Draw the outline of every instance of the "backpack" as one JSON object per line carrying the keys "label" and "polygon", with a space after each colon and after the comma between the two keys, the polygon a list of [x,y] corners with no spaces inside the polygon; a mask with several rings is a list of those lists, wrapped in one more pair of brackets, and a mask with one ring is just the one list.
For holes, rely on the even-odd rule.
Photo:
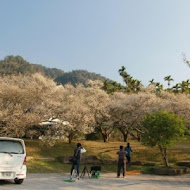
{"label": "backpack", "polygon": [[74,163],[78,162],[77,161],[77,160],[78,148],[76,152],[73,156],[69,157],[69,162]]}

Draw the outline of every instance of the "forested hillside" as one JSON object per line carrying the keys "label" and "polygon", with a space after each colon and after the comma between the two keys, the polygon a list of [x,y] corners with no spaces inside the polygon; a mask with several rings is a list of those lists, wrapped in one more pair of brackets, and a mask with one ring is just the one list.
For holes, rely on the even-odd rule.
{"label": "forested hillside", "polygon": [[98,74],[89,72],[84,70],[77,70],[70,72],[66,73],[62,70],[54,68],[50,68],[43,66],[39,64],[32,64],[30,63],[20,56],[11,56],[13,55],[5,57],[3,60],[0,60],[0,76],[7,75],[29,74],[40,73],[53,79],[58,83],[63,85],[69,83],[75,86],[77,85],[75,84],[81,83],[85,86],[87,85],[87,81],[90,80],[100,80],[105,82],[106,78]]}
{"label": "forested hillside", "polygon": [[23,59],[21,56],[8,56],[3,59],[5,60],[1,60],[0,63],[0,75],[21,74],[33,74],[38,72],[43,74],[49,77],[54,79],[55,78],[58,76],[62,75],[64,72],[65,71],[54,68],[48,68],[39,64],[32,64]]}
{"label": "forested hillside", "polygon": [[81,83],[85,86],[87,86],[87,82],[89,79],[93,81],[98,80],[103,81],[107,80],[107,79],[99,74],[94,73],[86,71],[87,70],[75,70],[71,72],[65,73],[61,76],[58,76],[55,80],[57,83],[65,85],[64,84],[70,83],[74,86],[75,86],[79,83]]}

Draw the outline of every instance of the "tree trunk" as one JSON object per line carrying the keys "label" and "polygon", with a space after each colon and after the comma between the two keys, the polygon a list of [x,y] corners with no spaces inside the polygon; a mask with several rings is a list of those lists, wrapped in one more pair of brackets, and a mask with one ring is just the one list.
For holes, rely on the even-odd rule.
{"label": "tree trunk", "polygon": [[71,135],[68,136],[69,143],[70,145],[73,139],[73,136]]}
{"label": "tree trunk", "polygon": [[127,142],[128,136],[128,134],[123,134],[124,142]]}
{"label": "tree trunk", "polygon": [[127,133],[123,133],[123,138],[124,142],[127,142],[128,138],[128,131]]}
{"label": "tree trunk", "polygon": [[165,166],[168,167],[169,167],[169,165],[167,157],[167,152],[165,147],[164,152],[164,158],[163,156]]}
{"label": "tree trunk", "polygon": [[137,133],[137,139],[139,143],[141,140],[141,134],[138,130]]}
{"label": "tree trunk", "polygon": [[163,147],[159,146],[160,151],[162,155],[163,160],[165,167],[169,167],[169,165],[167,157],[167,149],[165,148],[161,148]]}
{"label": "tree trunk", "polygon": [[127,130],[123,130],[123,128],[124,127],[120,126],[116,128],[122,133],[123,137],[123,142],[127,142],[129,133],[129,129]]}
{"label": "tree trunk", "polygon": [[107,134],[102,134],[104,142],[108,142],[109,138],[109,135]]}

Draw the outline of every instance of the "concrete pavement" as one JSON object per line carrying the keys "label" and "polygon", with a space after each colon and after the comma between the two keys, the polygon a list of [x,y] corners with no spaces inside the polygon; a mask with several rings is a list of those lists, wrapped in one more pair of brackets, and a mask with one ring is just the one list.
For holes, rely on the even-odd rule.
{"label": "concrete pavement", "polygon": [[69,174],[28,174],[23,184],[19,185],[14,184],[13,181],[0,181],[0,190],[77,190],[81,189],[86,190],[108,190],[106,189],[115,190],[120,190],[124,189],[129,190],[190,190],[190,174],[179,176],[168,176],[146,175],[127,175],[126,179],[120,178],[116,178],[116,174],[101,174],[101,179],[89,179],[86,175],[84,179],[76,180],[73,183],[63,181],[69,179]]}

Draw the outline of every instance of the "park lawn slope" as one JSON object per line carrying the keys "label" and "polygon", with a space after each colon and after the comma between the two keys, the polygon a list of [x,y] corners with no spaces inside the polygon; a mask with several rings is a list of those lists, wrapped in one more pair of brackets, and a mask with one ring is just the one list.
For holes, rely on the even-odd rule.
{"label": "park lawn slope", "polygon": [[[52,173],[56,172],[57,173],[69,173],[71,165],[69,164],[63,164],[57,161],[56,158],[60,156],[70,156],[73,154],[73,150],[76,146],[77,142],[74,142],[70,144],[64,141],[57,141],[54,146],[50,146],[47,144],[43,144],[41,140],[25,140],[27,155],[27,157],[31,157],[34,159],[27,161],[28,172],[33,173],[48,173],[48,172]],[[91,155],[95,156],[99,159],[103,160],[102,169],[103,172],[116,172],[117,168],[117,164],[106,164],[106,160],[116,160],[117,158],[116,152],[118,151],[120,145],[126,146],[126,143],[120,142],[112,142],[106,143],[98,141],[80,141],[87,151],[85,154],[87,155]],[[131,146],[133,150],[132,157],[132,161],[155,162],[162,163],[162,158],[158,149],[156,148],[151,148],[143,146],[142,144],[136,141],[131,141]],[[168,151],[169,163],[172,165],[179,161],[186,160],[190,160],[190,141],[185,141],[179,143]],[[127,168],[127,170],[137,170],[146,173],[151,167],[145,166],[132,166]],[[55,158],[54,161],[50,161],[36,160],[40,158]]]}

